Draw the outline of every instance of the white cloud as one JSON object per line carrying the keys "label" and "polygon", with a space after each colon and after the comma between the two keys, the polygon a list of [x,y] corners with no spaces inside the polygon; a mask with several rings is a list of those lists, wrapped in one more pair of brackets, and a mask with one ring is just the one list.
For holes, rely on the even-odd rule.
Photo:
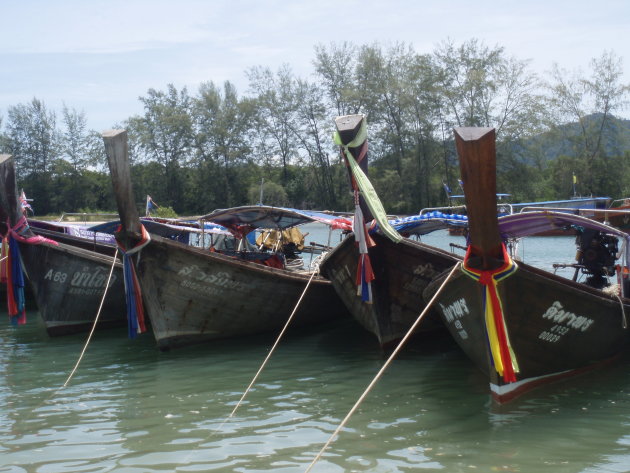
{"label": "white cloud", "polygon": [[102,53],[125,52],[165,47],[164,45],[194,43],[212,38],[212,30],[204,26],[216,21],[219,14],[211,6],[212,2],[200,2],[130,1],[86,2],[74,0],[63,2],[15,2],[11,5],[2,7],[3,24],[14,25],[0,44],[0,52],[27,54],[56,53]]}
{"label": "white cloud", "polygon": [[247,85],[244,70],[260,64],[275,69],[287,62],[298,76],[307,77],[311,74],[315,45],[347,41],[357,44],[407,42],[420,53],[431,53],[437,44],[449,38],[458,43],[477,37],[489,46],[504,46],[506,53],[520,59],[531,59],[532,68],[539,73],[549,70],[554,62],[570,70],[580,67],[586,69],[591,58],[600,56],[607,48],[622,56],[628,51],[622,39],[627,35],[630,3],[624,0],[599,0],[596,7],[584,1],[506,0],[502,2],[455,0],[444,2],[429,2],[412,0],[320,0],[316,1],[244,0],[122,0],[98,1],[66,0],[57,3],[45,0],[25,0],[21,2],[0,2],[0,17],[4,21],[0,33],[0,80],[2,84],[0,111],[36,96],[56,107],[63,100],[70,106],[84,108],[89,121],[94,117],[105,116],[104,102],[117,103],[117,108],[108,107],[108,113],[113,113],[106,126],[138,112],[137,98],[151,88],[162,88],[170,82],[194,91],[200,82],[213,81],[218,84],[230,79],[243,94]]}

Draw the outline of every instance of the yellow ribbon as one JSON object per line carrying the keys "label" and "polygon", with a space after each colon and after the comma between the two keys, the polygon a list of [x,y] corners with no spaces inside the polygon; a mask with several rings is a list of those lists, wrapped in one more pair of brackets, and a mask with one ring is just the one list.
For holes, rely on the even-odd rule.
{"label": "yellow ribbon", "polygon": [[470,252],[470,246],[461,269],[467,275],[484,286],[484,316],[487,334],[493,363],[498,374],[503,377],[505,381],[510,382],[517,381],[514,374],[520,371],[515,355],[510,342],[507,328],[503,315],[503,306],[498,291],[498,283],[513,274],[517,269],[517,265],[509,256],[504,245],[503,248],[505,265],[493,271],[477,271],[466,266]]}

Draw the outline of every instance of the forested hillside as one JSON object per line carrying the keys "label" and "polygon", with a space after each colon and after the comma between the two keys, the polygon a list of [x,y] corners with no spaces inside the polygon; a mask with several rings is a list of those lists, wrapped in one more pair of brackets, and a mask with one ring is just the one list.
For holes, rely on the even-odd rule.
{"label": "forested hillside", "polygon": [[[220,207],[258,203],[263,180],[263,203],[305,208],[347,210],[352,206],[346,175],[331,140],[334,116],[364,112],[368,116],[370,151],[370,176],[389,213],[414,213],[423,208],[446,204],[445,184],[455,190],[459,175],[451,134],[454,126],[488,126],[497,128],[499,191],[511,193],[515,201],[567,198],[572,191],[573,175],[577,176],[579,194],[630,197],[630,123],[622,118],[630,87],[621,82],[621,59],[609,51],[591,61],[589,73],[566,72],[559,65],[545,78],[535,76],[526,61],[510,57],[501,46],[489,47],[474,39],[459,45],[445,41],[429,54],[420,54],[404,43],[389,46],[342,43],[315,46],[312,78],[295,77],[289,64],[274,72],[260,65],[247,70],[249,88],[240,94],[230,81],[217,85],[210,79],[194,91],[169,85],[164,90],[150,89],[139,98],[144,110],[142,115],[121,118],[113,127],[129,130],[134,185],[139,205],[149,193],[155,202],[186,215],[205,213]],[[16,104],[0,114],[0,152],[14,155],[18,168],[18,178],[37,214],[115,209],[100,131],[88,130],[86,113],[67,106],[57,112],[35,97],[28,103]]]}

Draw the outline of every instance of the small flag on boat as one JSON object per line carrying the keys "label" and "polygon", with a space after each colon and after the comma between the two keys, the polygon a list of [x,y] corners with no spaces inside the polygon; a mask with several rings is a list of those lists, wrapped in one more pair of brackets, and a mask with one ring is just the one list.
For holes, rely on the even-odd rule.
{"label": "small flag on boat", "polygon": [[23,214],[27,215],[26,214],[29,209],[33,214],[34,212],[32,206],[28,203],[33,200],[31,199],[27,199],[24,190],[22,190],[22,191],[19,198],[20,203]]}
{"label": "small flag on boat", "polygon": [[447,197],[450,197],[451,193],[451,189],[450,188],[446,182],[444,182],[443,185],[445,191],[447,195]]}
{"label": "small flag on boat", "polygon": [[151,196],[147,195],[146,199],[146,203],[145,216],[150,216],[150,211],[156,209],[160,207],[152,200]]}
{"label": "small flag on boat", "polygon": [[458,183],[462,191],[464,190],[464,184],[462,180],[460,179],[458,179]]}

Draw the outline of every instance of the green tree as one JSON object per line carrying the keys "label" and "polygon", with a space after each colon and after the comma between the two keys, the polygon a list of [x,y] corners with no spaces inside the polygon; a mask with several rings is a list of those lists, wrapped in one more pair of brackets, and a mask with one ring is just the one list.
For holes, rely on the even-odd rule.
{"label": "green tree", "polygon": [[278,206],[287,206],[289,202],[287,193],[281,184],[279,184],[272,181],[264,181],[259,186],[251,185],[248,190],[247,194],[249,203],[261,203],[265,205]]}
{"label": "green tree", "polygon": [[56,127],[56,116],[53,111],[49,111],[43,102],[35,98],[30,103],[13,106],[8,109],[7,138],[7,151],[14,156],[18,175],[22,185],[26,188],[28,193],[35,201],[36,208],[39,213],[47,213],[52,209],[53,195],[55,191],[52,181],[53,168],[59,157],[59,134]]}
{"label": "green tree", "polygon": [[527,70],[528,62],[505,56],[504,48],[497,46],[489,48],[475,38],[457,46],[451,41],[442,42],[434,53],[437,66],[441,69],[441,92],[444,98],[444,109],[447,123],[456,126],[479,126],[496,128],[498,138],[529,134],[536,121],[536,115],[528,115],[535,109],[534,104],[537,98],[535,92],[539,83],[535,74]]}
{"label": "green tree", "polygon": [[259,131],[258,140],[258,149],[268,154],[268,159],[276,158],[282,169],[282,183],[286,184],[289,180],[289,165],[299,159],[298,151],[298,141],[293,128],[296,122],[297,104],[296,100],[295,81],[292,71],[288,65],[284,65],[274,74],[269,68],[253,67],[248,71],[249,89],[256,96],[257,126]]}
{"label": "green tree", "polygon": [[358,77],[357,70],[358,47],[349,42],[333,43],[327,46],[322,44],[315,45],[315,58],[313,62],[316,73],[320,79],[322,87],[325,91],[330,102],[332,111],[338,116],[360,113],[363,108],[363,89],[360,85],[365,85],[365,78]]}
{"label": "green tree", "polygon": [[536,75],[528,70],[528,62],[506,56],[503,46],[488,47],[477,39],[471,39],[458,46],[449,40],[440,44],[434,53],[435,63],[440,70],[441,94],[443,98],[441,106],[443,127],[450,134],[452,126],[479,126],[496,128],[497,137],[497,165],[500,175],[497,182],[499,189],[506,187],[508,192],[515,192],[515,186],[526,186],[527,182],[517,178],[529,164],[525,161],[530,158],[531,137],[543,131],[539,90],[539,81]]}
{"label": "green tree", "polygon": [[169,84],[166,91],[158,91],[150,88],[146,96],[139,98],[144,107],[144,115],[133,117],[129,120],[129,126],[138,139],[139,147],[145,159],[157,161],[163,168],[164,196],[166,205],[171,204],[176,211],[181,211],[179,207],[183,201],[184,189],[180,169],[191,159],[193,139],[191,109],[191,100],[185,87],[179,92],[174,85]]}
{"label": "green tree", "polygon": [[[618,141],[618,128],[614,126],[614,112],[620,111],[627,107],[630,84],[623,84],[621,80],[623,76],[622,60],[611,52],[604,52],[601,57],[592,59],[590,63],[590,76],[586,77],[579,71],[570,73],[555,64],[551,74],[551,80],[547,84],[548,94],[548,121],[556,139],[562,139],[572,144],[574,156],[584,162],[584,173],[582,177],[587,193],[605,193],[606,189],[600,187],[597,182],[603,182],[599,172],[607,173],[606,160],[608,156],[607,143]],[[568,122],[577,123],[575,127],[561,126]]]}
{"label": "green tree", "polygon": [[84,112],[78,112],[74,109],[70,109],[64,104],[62,112],[62,123],[64,127],[60,137],[60,146],[63,159],[67,160],[72,166],[75,173],[79,173],[90,163],[89,146],[89,134],[87,128],[87,121]]}
{"label": "green tree", "polygon": [[[435,172],[435,162],[441,160],[442,156],[437,136],[435,122],[439,123],[439,107],[440,101],[438,84],[439,78],[438,72],[430,56],[416,54],[412,47],[398,42],[384,51],[377,45],[363,47],[358,62],[359,75],[366,78],[366,107],[371,111],[370,118],[374,147],[389,166],[394,168],[401,182],[404,201],[408,210],[426,206],[430,202],[435,200],[434,193],[441,192],[441,185],[436,189],[432,189],[430,183]],[[400,202],[395,207],[401,212]],[[443,174],[438,181],[444,180]]]}
{"label": "green tree", "polygon": [[56,126],[56,116],[54,112],[48,110],[43,102],[35,98],[30,103],[17,105],[9,108],[8,113],[7,133],[9,150],[16,160],[16,164],[22,174],[27,176],[48,173],[53,163],[59,156],[59,136]]}
{"label": "green tree", "polygon": [[239,99],[235,86],[229,82],[224,82],[222,90],[210,81],[201,85],[197,96],[193,101],[196,158],[194,163],[199,172],[195,178],[197,183],[191,187],[202,202],[213,207],[237,205],[244,197],[247,186],[240,182],[239,172],[248,162],[251,150],[250,145],[253,109],[250,99]]}
{"label": "green tree", "polygon": [[292,127],[301,149],[308,158],[308,176],[307,181],[312,183],[311,195],[308,200],[317,203],[325,208],[336,208],[338,191],[335,182],[335,173],[330,158],[332,127],[332,121],[325,106],[323,99],[323,90],[315,84],[302,80],[296,80],[296,99],[298,106],[296,112],[296,122]]}

